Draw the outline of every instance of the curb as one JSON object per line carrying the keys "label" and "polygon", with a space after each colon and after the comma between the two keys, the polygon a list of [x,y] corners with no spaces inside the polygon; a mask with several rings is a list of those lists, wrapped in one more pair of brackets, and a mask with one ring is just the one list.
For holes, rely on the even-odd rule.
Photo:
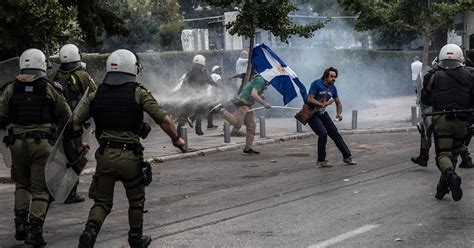
{"label": "curb", "polygon": [[[202,156],[209,154],[240,149],[245,147],[245,144],[234,144],[232,145],[225,145],[221,147],[209,148],[191,152],[180,154],[167,155],[159,157],[151,158],[147,159],[148,162],[162,163],[166,161],[187,158]],[[393,133],[408,132],[417,131],[417,127],[408,127],[406,128],[390,128],[372,129],[350,130],[342,130],[338,133],[345,135],[365,134],[388,133]],[[316,134],[312,132],[307,132],[309,133],[304,133],[289,135],[278,138],[267,139],[254,142],[254,144],[259,145],[263,145],[275,143],[288,141],[297,139],[301,139],[316,136]]]}
{"label": "curb", "polygon": [[[166,161],[170,161],[175,160],[189,158],[198,157],[220,152],[230,151],[244,148],[245,144],[231,144],[218,147],[208,148],[196,151],[179,154],[175,154],[145,159],[148,163],[162,163]],[[410,132],[417,131],[417,127],[406,127],[404,128],[389,128],[371,129],[349,130],[340,130],[339,134],[346,135],[366,134],[389,133],[393,133]],[[294,140],[317,136],[312,132],[308,132],[306,133],[301,133],[289,135],[278,138],[273,138],[257,141],[253,143],[256,145],[263,145],[276,143]],[[84,170],[80,175],[87,175],[95,173],[95,168],[90,168]]]}

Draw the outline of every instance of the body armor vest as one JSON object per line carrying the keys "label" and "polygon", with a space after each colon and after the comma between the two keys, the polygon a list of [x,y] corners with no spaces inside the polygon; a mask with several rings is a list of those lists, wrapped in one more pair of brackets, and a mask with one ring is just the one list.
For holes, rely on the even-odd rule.
{"label": "body armor vest", "polygon": [[101,131],[106,130],[131,131],[138,134],[143,123],[144,113],[143,115],[143,110],[136,101],[135,96],[135,91],[139,84],[133,82],[117,85],[111,85],[103,83],[98,87],[97,92],[93,100],[91,101],[90,106],[91,114],[96,124],[99,136]]}
{"label": "body armor vest", "polygon": [[14,82],[12,98],[10,98],[9,107],[12,123],[19,125],[29,125],[50,123],[55,122],[53,108],[54,110],[54,104],[52,100],[47,97],[47,85],[49,82],[45,79],[42,78],[32,82],[24,82],[17,80]]}
{"label": "body armor vest", "polygon": [[472,81],[472,77],[469,71],[462,67],[455,70],[449,70],[438,69],[434,74],[434,79],[432,93],[433,111],[454,110],[470,109],[470,93]]}

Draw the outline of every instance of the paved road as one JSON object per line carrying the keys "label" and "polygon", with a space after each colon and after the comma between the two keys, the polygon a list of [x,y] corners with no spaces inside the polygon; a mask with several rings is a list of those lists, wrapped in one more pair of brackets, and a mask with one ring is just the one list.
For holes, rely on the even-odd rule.
{"label": "paved road", "polygon": [[[473,171],[460,169],[463,180],[464,198],[459,202],[454,202],[449,195],[442,201],[436,200],[433,195],[439,174],[431,159],[429,168],[421,168],[409,162],[409,156],[416,154],[418,147],[418,133],[413,132],[390,134],[350,135],[344,136],[359,166],[344,166],[341,157],[331,141],[329,142],[328,159],[336,164],[331,168],[315,168],[315,138],[310,138],[257,147],[263,153],[258,156],[242,156],[238,150],[214,154],[196,158],[177,160],[154,165],[155,180],[147,189],[145,224],[145,233],[153,236],[152,247],[323,247],[331,244],[335,247],[474,247]],[[53,204],[45,228],[45,236],[51,247],[75,247],[92,203],[88,201],[74,205]],[[123,187],[117,186],[114,207],[100,233],[96,247],[127,247],[126,234],[128,230],[127,209]],[[4,185],[0,187],[0,247],[23,247],[13,240],[13,201],[12,186]],[[81,177],[80,192],[86,193],[91,175]]]}

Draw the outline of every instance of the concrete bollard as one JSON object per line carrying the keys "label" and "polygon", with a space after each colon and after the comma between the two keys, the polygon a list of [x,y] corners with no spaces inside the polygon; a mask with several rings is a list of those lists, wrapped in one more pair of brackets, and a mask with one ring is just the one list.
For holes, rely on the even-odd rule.
{"label": "concrete bollard", "polygon": [[298,133],[302,133],[303,132],[302,129],[302,123],[297,120],[296,121],[296,130]]}
{"label": "concrete bollard", "polygon": [[353,110],[352,113],[352,124],[351,126],[352,130],[356,130],[357,128],[357,124],[358,112],[357,110]]}
{"label": "concrete bollard", "polygon": [[182,126],[180,130],[180,134],[181,138],[185,141],[186,145],[185,143],[185,149],[188,150],[188,143],[187,128],[186,126]]}
{"label": "concrete bollard", "polygon": [[412,125],[415,126],[416,126],[417,122],[417,108],[416,106],[412,106],[411,109],[411,113]]}
{"label": "concrete bollard", "polygon": [[260,138],[264,138],[266,137],[266,133],[265,118],[264,116],[260,116],[259,120],[260,122]]}
{"label": "concrete bollard", "polygon": [[230,127],[229,123],[228,122],[224,122],[224,143],[229,143],[231,142]]}

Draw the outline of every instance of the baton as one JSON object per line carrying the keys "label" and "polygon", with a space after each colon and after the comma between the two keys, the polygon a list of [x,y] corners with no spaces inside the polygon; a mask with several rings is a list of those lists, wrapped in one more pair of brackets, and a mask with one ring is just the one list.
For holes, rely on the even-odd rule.
{"label": "baton", "polygon": [[[300,108],[289,107],[285,106],[271,106],[271,108],[280,109],[287,109],[300,110]],[[248,111],[254,111],[259,109],[263,109],[266,107],[258,107],[256,108],[251,109]]]}
{"label": "baton", "polygon": [[464,110],[460,110],[444,111],[434,112],[426,113],[422,114],[423,117],[427,116],[442,115],[449,114],[466,113],[470,113],[474,112],[474,109],[468,109]]}

